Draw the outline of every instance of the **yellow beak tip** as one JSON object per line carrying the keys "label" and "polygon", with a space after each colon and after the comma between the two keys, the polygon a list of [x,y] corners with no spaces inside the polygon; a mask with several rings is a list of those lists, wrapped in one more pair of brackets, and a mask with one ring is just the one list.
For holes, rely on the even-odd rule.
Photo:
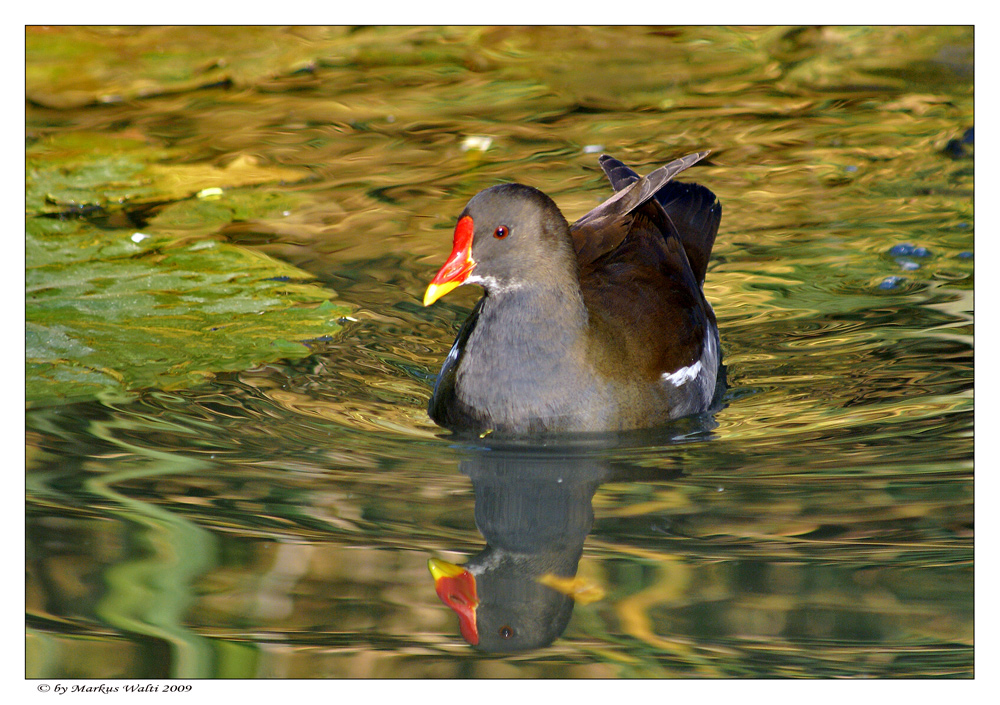
{"label": "yellow beak tip", "polygon": [[460,285],[460,282],[445,282],[441,284],[430,284],[426,290],[423,299],[423,306],[429,306],[449,292]]}
{"label": "yellow beak tip", "polygon": [[428,562],[428,568],[436,582],[441,577],[456,577],[464,572],[463,567],[439,559],[431,558]]}

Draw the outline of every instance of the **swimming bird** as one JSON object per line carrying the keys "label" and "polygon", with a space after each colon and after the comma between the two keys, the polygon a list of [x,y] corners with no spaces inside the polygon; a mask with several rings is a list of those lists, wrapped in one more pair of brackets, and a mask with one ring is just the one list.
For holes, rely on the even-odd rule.
{"label": "swimming bird", "polygon": [[494,186],[474,195],[458,218],[450,256],[427,287],[423,302],[426,307],[461,284],[478,284],[485,292],[461,328],[437,378],[427,412],[435,422],[452,430],[517,434],[620,431],[657,426],[677,418],[709,409],[720,381],[721,347],[715,315],[702,289],[722,210],[716,195],[701,185],[673,181],[674,177],[709,154],[700,151],[675,160],[642,177],[618,160],[604,154],[599,160],[616,193],[570,226],[554,201],[538,189],[515,182]]}

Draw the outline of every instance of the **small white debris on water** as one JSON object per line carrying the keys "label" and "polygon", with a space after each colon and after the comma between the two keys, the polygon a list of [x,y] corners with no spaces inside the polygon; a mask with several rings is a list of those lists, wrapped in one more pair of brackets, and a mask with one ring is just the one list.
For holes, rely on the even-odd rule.
{"label": "small white debris on water", "polygon": [[200,199],[213,198],[217,198],[222,196],[223,192],[222,188],[214,187],[210,187],[212,188],[207,188],[200,191],[195,196]]}
{"label": "small white debris on water", "polygon": [[467,136],[463,141],[461,145],[461,150],[464,151],[477,150],[483,152],[487,151],[492,144],[493,139],[491,137],[483,136]]}
{"label": "small white debris on water", "polygon": [[583,147],[583,153],[586,154],[598,153],[604,150],[604,146],[597,144],[591,144]]}
{"label": "small white debris on water", "polygon": [[133,243],[138,243],[150,237],[150,236],[139,232],[135,232],[130,238]]}

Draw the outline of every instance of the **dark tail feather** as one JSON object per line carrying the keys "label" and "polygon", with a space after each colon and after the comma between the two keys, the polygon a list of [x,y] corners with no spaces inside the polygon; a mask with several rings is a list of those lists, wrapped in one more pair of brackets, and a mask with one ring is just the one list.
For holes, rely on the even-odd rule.
{"label": "dark tail feather", "polygon": [[678,233],[691,266],[699,285],[703,284],[712,249],[721,220],[722,206],[718,199],[709,189],[696,184],[671,181],[657,192],[656,200],[660,204]]}
{"label": "dark tail feather", "polygon": [[601,155],[599,159],[600,164],[615,191],[620,191],[639,179],[639,175],[623,163],[616,159],[608,155]]}

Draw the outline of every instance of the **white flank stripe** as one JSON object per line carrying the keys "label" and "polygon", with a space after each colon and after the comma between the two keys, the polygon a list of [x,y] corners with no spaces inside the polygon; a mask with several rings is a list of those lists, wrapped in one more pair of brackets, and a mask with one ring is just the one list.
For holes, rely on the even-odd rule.
{"label": "white flank stripe", "polygon": [[661,380],[665,382],[669,382],[677,387],[696,378],[702,369],[701,361],[697,361],[693,365],[680,368],[672,373],[669,374],[665,373],[661,375]]}

